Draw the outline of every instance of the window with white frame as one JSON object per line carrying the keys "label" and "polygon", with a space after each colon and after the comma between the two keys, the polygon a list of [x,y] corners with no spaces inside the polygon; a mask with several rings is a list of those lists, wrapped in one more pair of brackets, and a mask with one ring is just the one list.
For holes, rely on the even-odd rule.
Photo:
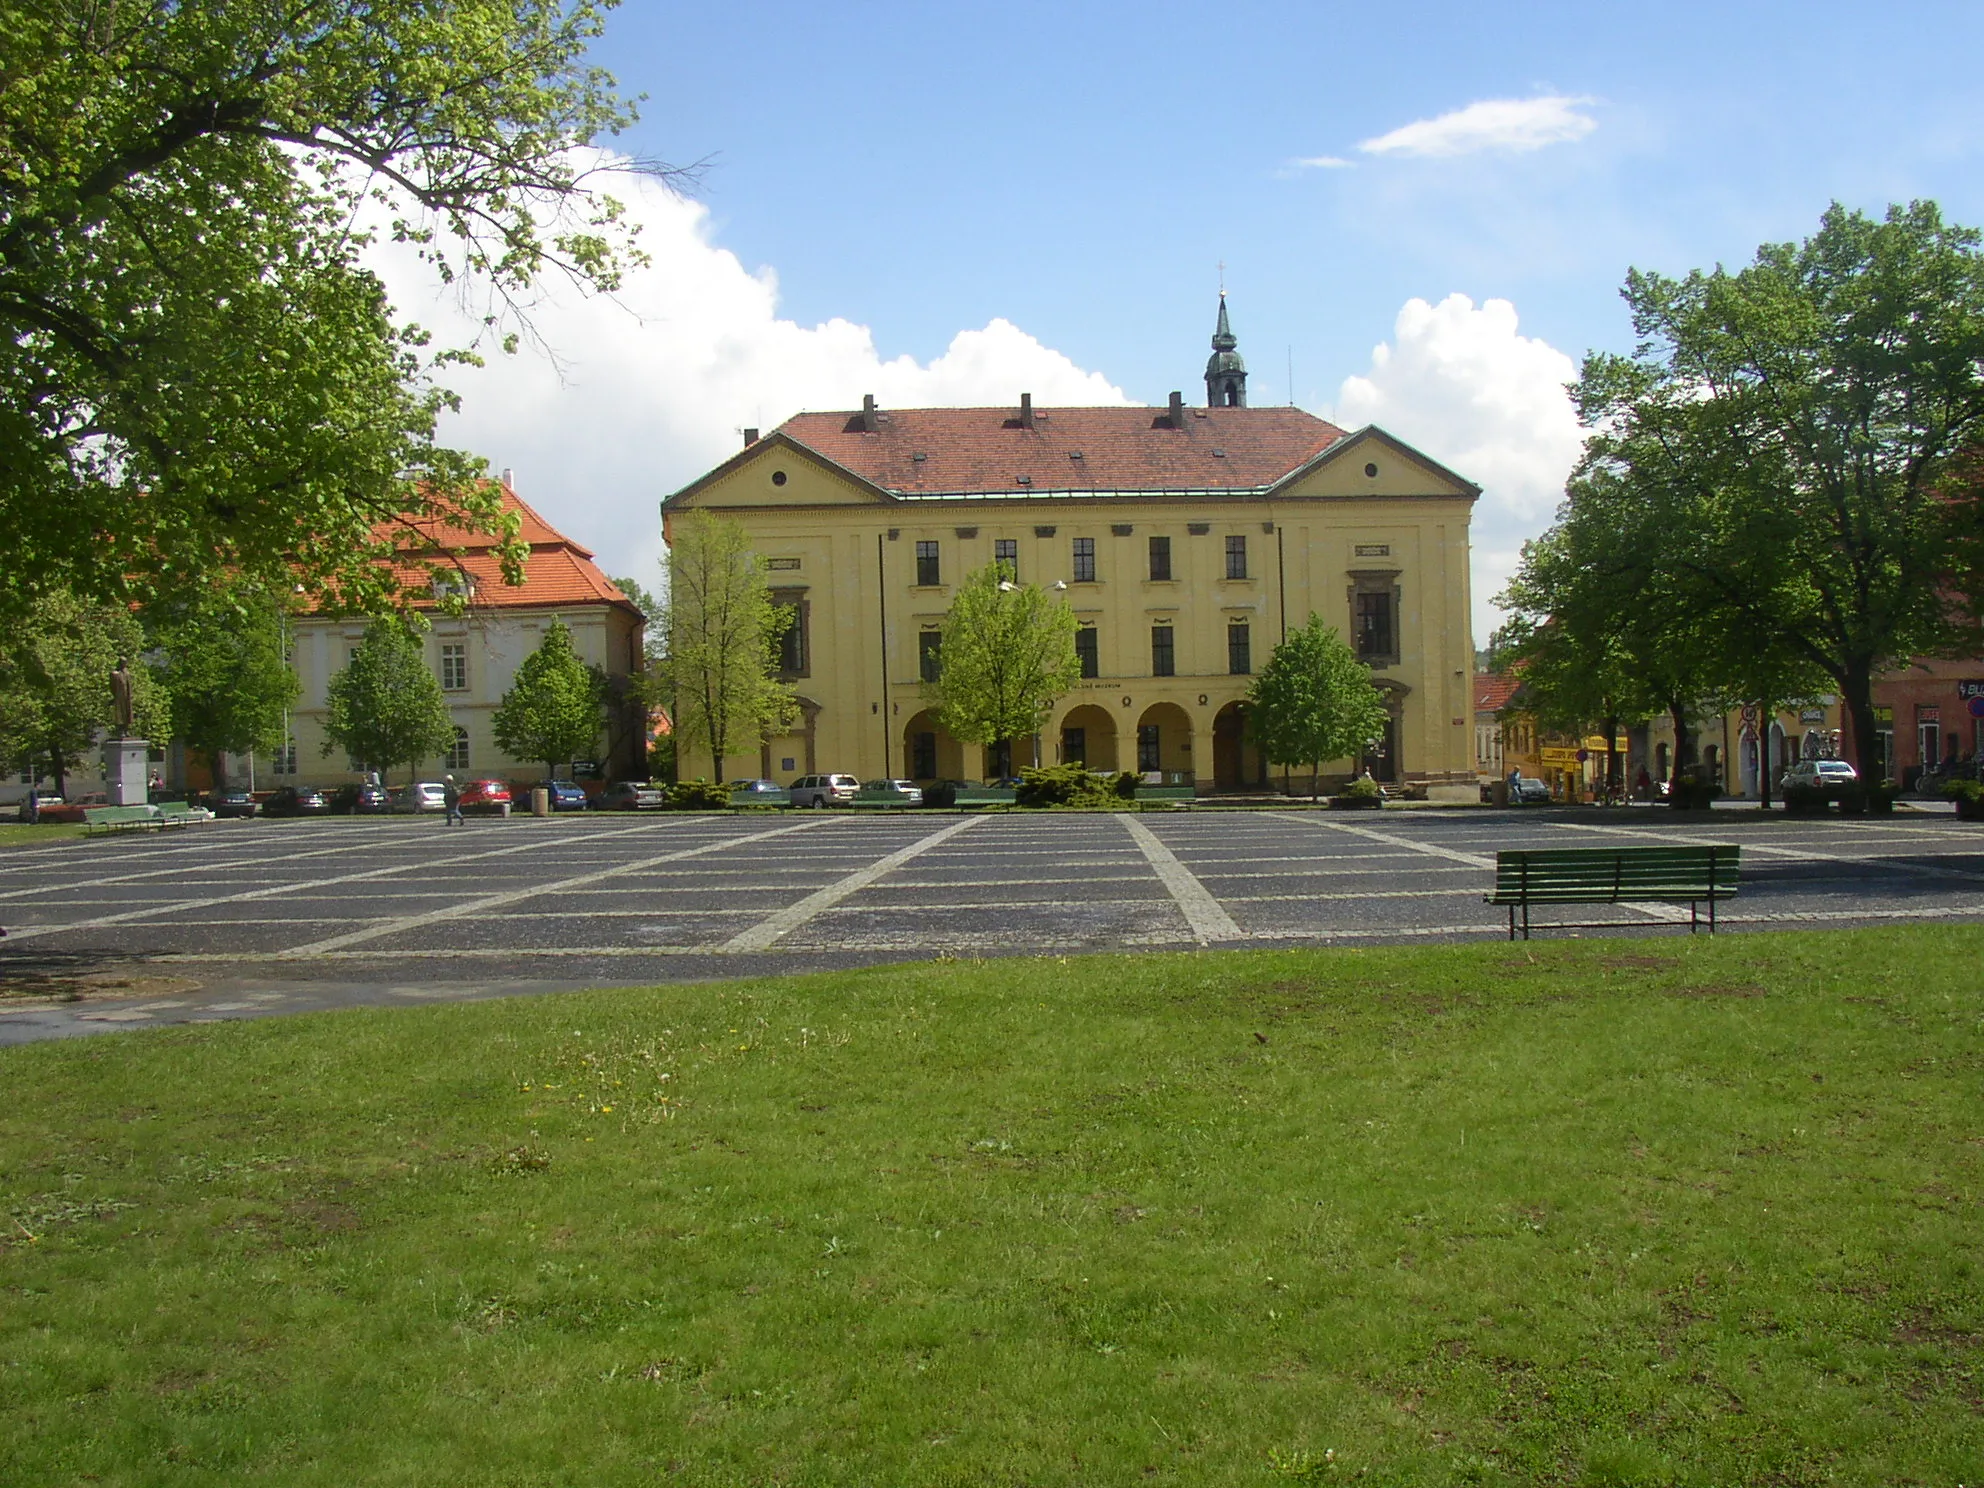
{"label": "window with white frame", "polygon": [[444,691],[465,691],[468,685],[466,643],[442,643],[441,648],[441,685]]}
{"label": "window with white frame", "polygon": [[445,757],[446,767],[451,770],[466,770],[470,765],[469,736],[465,727],[457,725],[453,730],[454,739]]}

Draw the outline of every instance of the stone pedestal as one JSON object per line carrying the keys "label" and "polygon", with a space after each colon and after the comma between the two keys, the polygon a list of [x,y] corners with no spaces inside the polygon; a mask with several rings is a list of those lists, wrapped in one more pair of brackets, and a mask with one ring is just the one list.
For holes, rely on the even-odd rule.
{"label": "stone pedestal", "polygon": [[109,801],[114,805],[141,805],[148,803],[149,742],[142,739],[115,738],[104,741],[104,773]]}

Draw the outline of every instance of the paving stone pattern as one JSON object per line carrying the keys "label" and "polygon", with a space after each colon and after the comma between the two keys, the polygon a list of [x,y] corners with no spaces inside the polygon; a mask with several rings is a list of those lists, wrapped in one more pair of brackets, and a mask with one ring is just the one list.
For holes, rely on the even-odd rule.
{"label": "paving stone pattern", "polygon": [[[1826,821],[1730,812],[1680,822],[1664,811],[1335,813],[1289,811],[1120,814],[854,816],[846,813],[479,820],[453,831],[430,819],[222,822],[181,832],[0,853],[0,988],[35,977],[176,976],[195,990],[58,1002],[0,998],[0,1043],[118,1028],[309,1009],[842,967],[944,955],[985,956],[1100,950],[1474,939],[1505,934],[1503,913],[1483,903],[1497,848],[1641,842],[1738,842],[1746,849],[1743,893],[1720,918],[1727,929],[1984,918],[1984,832],[1945,815]],[[1685,907],[1635,906],[1557,912],[1611,926],[1581,934],[1639,933],[1687,919]]]}

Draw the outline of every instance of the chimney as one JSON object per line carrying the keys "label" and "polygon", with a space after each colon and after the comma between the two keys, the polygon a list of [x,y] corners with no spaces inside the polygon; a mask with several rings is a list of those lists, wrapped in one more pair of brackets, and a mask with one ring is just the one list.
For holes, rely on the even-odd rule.
{"label": "chimney", "polygon": [[1034,429],[1035,423],[1031,393],[1021,393],[1019,419],[1021,427],[1027,429]]}
{"label": "chimney", "polygon": [[759,429],[754,427],[748,427],[743,430],[743,446],[748,448],[758,442],[760,435]]}
{"label": "chimney", "polygon": [[1169,397],[1169,417],[1171,425],[1174,429],[1183,430],[1186,426],[1182,397],[1182,393],[1178,391],[1172,391]]}
{"label": "chimney", "polygon": [[514,469],[510,467],[503,467],[501,471],[501,484],[505,490],[515,493],[514,475]]}
{"label": "chimney", "polygon": [[878,424],[875,398],[873,394],[865,394],[863,399],[862,424],[864,432],[871,433],[877,432]]}

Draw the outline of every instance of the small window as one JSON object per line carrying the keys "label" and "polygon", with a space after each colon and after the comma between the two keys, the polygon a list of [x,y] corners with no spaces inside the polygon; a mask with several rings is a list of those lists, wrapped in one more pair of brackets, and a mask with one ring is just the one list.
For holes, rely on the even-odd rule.
{"label": "small window", "polygon": [[1080,675],[1084,678],[1096,678],[1099,674],[1099,660],[1097,632],[1094,626],[1084,626],[1077,630],[1075,637],[1075,648],[1080,667]]}
{"label": "small window", "polygon": [[933,540],[918,540],[916,546],[917,585],[922,586],[935,586],[940,584],[939,543]]}
{"label": "small window", "polygon": [[469,740],[468,730],[458,725],[453,728],[454,739],[445,757],[446,768],[450,770],[466,770],[470,763]]}
{"label": "small window", "polygon": [[466,643],[444,643],[441,647],[441,687],[447,691],[458,691],[467,689]]}
{"label": "small window", "polygon": [[1149,553],[1149,579],[1153,581],[1168,581],[1172,578],[1171,555],[1171,539],[1167,536],[1153,536],[1148,539]]}
{"label": "small window", "polygon": [[1247,553],[1247,538],[1243,535],[1228,535],[1225,539],[1226,567],[1226,577],[1230,580],[1244,579],[1248,578]]}
{"label": "small window", "polygon": [[1245,622],[1229,624],[1227,628],[1229,659],[1229,673],[1235,675],[1251,674],[1251,658],[1250,625]]}
{"label": "small window", "polygon": [[918,636],[919,660],[919,674],[923,682],[932,683],[939,681],[941,674],[941,633],[936,631],[923,631]]}
{"label": "small window", "polygon": [[1092,582],[1096,581],[1095,542],[1094,538],[1074,538],[1073,543],[1073,581],[1078,582]]}
{"label": "small window", "polygon": [[1017,582],[1018,578],[1017,556],[1018,552],[1018,544],[1016,539],[996,539],[993,546],[995,563],[1001,565],[1004,571],[1002,576],[1007,580]]}
{"label": "small window", "polygon": [[1371,661],[1395,658],[1393,596],[1389,590],[1367,590],[1356,593],[1355,629],[1357,654],[1360,660]]}
{"label": "small window", "polygon": [[1153,625],[1151,632],[1152,675],[1162,677],[1175,676],[1174,628],[1171,624]]}
{"label": "small window", "polygon": [[274,764],[274,773],[279,776],[293,776],[297,774],[297,741],[292,737],[286,740],[276,753]]}

